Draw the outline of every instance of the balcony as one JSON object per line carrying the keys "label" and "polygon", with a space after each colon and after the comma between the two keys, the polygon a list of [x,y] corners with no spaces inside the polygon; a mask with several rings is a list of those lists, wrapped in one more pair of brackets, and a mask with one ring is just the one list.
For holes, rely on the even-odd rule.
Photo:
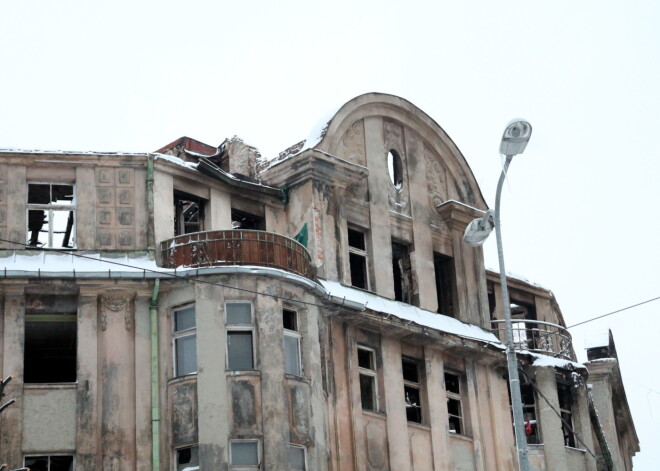
{"label": "balcony", "polygon": [[[548,322],[533,320],[522,321],[517,319],[512,319],[512,327],[514,346],[515,350],[521,351],[525,350],[541,354],[572,361],[576,361],[571,336],[567,329],[559,325]],[[505,324],[505,320],[492,320],[493,327],[492,331],[502,342],[506,343]]]}
{"label": "balcony", "polygon": [[279,269],[305,277],[312,280],[316,280],[316,270],[311,261],[311,256],[304,246],[294,240],[282,235],[264,231],[248,230],[223,230],[217,231],[197,232],[183,235],[160,242],[160,249],[163,268],[187,267],[194,268],[228,266],[258,266]]}

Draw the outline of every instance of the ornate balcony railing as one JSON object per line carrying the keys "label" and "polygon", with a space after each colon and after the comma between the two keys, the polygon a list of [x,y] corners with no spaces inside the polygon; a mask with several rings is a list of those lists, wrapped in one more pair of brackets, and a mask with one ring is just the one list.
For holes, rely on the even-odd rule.
{"label": "ornate balcony railing", "polygon": [[[576,360],[572,344],[572,338],[569,332],[563,327],[559,325],[545,321],[512,319],[512,328],[514,347],[518,351],[527,350],[533,352],[560,358],[573,361]],[[506,342],[505,325],[505,320],[492,320],[493,328],[493,332],[502,342]]]}
{"label": "ornate balcony railing", "polygon": [[316,270],[311,261],[311,256],[304,246],[292,239],[282,235],[264,231],[248,230],[222,230],[214,231],[198,232],[179,236],[160,242],[160,248],[163,268],[189,267],[193,268],[240,265],[259,266],[279,269],[300,275],[312,280],[316,280]]}

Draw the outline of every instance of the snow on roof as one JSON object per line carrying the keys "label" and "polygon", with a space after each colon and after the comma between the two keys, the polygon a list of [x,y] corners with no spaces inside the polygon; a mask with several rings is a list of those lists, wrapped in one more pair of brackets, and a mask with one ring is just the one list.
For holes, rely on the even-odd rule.
{"label": "snow on roof", "polygon": [[25,149],[9,148],[0,148],[0,153],[38,154],[67,155],[99,155],[140,156],[147,156],[148,154],[143,152],[105,151],[76,151],[54,150]]}
{"label": "snow on roof", "polygon": [[[199,163],[187,162],[180,158],[171,155],[165,154],[154,154],[155,159],[159,159],[168,161],[177,165],[189,168],[196,169]],[[204,158],[209,156],[203,155]]]}
{"label": "snow on roof", "polygon": [[589,333],[587,338],[585,338],[584,343],[584,348],[587,349],[602,347],[609,347],[609,330],[604,331]]}
{"label": "snow on roof", "polygon": [[571,370],[578,369],[586,369],[585,365],[580,363],[550,356],[524,350],[519,352],[521,354],[525,354],[535,358],[532,366],[543,367],[557,367]]}
{"label": "snow on roof", "polygon": [[164,272],[174,271],[157,267],[155,260],[151,260],[144,254],[133,255],[125,254],[119,256],[103,255],[99,253],[83,254],[62,253],[54,251],[37,251],[33,252],[19,253],[15,252],[7,257],[0,258],[0,276],[2,271],[25,272],[59,273],[64,272],[106,272],[110,271],[135,272],[141,272],[145,270],[156,270]]}
{"label": "snow on roof", "polygon": [[[533,286],[547,291],[551,291],[551,290],[538,283],[530,281],[529,279],[522,275],[507,270],[506,275],[508,278],[512,278]],[[498,274],[500,273],[499,269],[491,267],[486,267],[486,270]]]}
{"label": "snow on roof", "polygon": [[395,316],[400,319],[413,322],[418,325],[428,327],[465,338],[501,345],[499,339],[492,333],[478,326],[464,323],[451,317],[429,311],[400,302],[391,300],[357,289],[344,286],[337,282],[322,280],[318,280],[331,296],[360,304],[371,310],[378,312]]}

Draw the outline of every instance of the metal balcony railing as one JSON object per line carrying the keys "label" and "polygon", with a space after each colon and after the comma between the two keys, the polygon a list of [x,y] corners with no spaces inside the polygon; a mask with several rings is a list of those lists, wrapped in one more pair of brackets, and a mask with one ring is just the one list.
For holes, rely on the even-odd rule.
{"label": "metal balcony railing", "polygon": [[279,269],[300,275],[312,280],[316,280],[316,270],[311,261],[311,256],[304,246],[292,239],[282,235],[265,231],[247,230],[222,230],[199,232],[182,235],[160,242],[160,248],[163,268],[189,267],[193,268],[240,265],[260,266]]}
{"label": "metal balcony railing", "polygon": [[[545,321],[512,319],[512,330],[513,334],[514,348],[519,351],[526,350],[567,360],[576,361],[572,343],[572,338],[567,329],[559,325]],[[493,333],[504,343],[506,342],[505,325],[505,320],[493,320]]]}

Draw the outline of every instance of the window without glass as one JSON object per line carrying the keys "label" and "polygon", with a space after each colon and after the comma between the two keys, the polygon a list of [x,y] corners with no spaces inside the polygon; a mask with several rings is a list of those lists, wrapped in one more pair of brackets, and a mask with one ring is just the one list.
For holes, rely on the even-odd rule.
{"label": "window without glass", "polygon": [[403,374],[406,415],[409,422],[422,423],[423,420],[421,396],[421,387],[419,365],[417,361],[412,359],[402,358],[402,370]]}
{"label": "window without glass", "polygon": [[360,385],[361,402],[363,410],[378,411],[378,405],[377,382],[377,376],[374,350],[366,347],[358,346],[357,352],[358,356],[359,377]]}
{"label": "window without glass", "polygon": [[202,231],[204,230],[204,216],[205,200],[182,192],[174,192],[174,206],[175,216],[174,220],[175,228],[175,236]]}
{"label": "window without glass", "polygon": [[233,229],[262,230],[266,229],[265,221],[264,217],[236,209],[232,208],[231,212],[232,226]]}
{"label": "window without glass", "polygon": [[465,434],[465,431],[463,417],[463,402],[461,380],[461,376],[453,373],[445,372],[444,376],[445,382],[445,386],[447,397],[447,403],[449,426],[449,433]]}
{"label": "window without glass", "polygon": [[517,348],[528,349],[536,349],[538,342],[538,331],[536,330],[537,324],[532,322],[525,322],[522,320],[536,320],[536,310],[533,304],[511,299],[510,309],[512,322],[513,337],[514,343]]}
{"label": "window without glass", "polygon": [[289,465],[292,470],[297,470],[306,471],[306,458],[305,460],[306,451],[305,447],[301,446],[295,445],[290,444],[288,451],[289,461]]}
{"label": "window without glass", "polygon": [[181,448],[176,450],[176,471],[196,471],[200,469],[199,464],[199,446],[191,446],[189,447]]}
{"label": "window without glass", "polygon": [[521,384],[521,395],[523,406],[523,417],[525,430],[526,440],[528,444],[538,444],[542,443],[540,434],[540,430],[537,418],[535,394],[532,384]]}
{"label": "window without glass", "polygon": [[196,328],[196,317],[194,304],[174,311],[173,322],[173,340],[175,376],[182,376],[197,373]]}
{"label": "window without glass", "polygon": [[393,149],[388,152],[388,171],[390,178],[391,182],[396,189],[400,189],[402,185],[403,179],[402,162],[399,154]]}
{"label": "window without glass", "polygon": [[249,370],[254,369],[253,338],[253,326],[252,305],[248,302],[229,302],[225,304],[226,316],[227,340],[227,369],[232,370]]}
{"label": "window without glass", "polygon": [[77,301],[75,296],[31,295],[26,295],[26,304],[24,340],[24,383],[49,383],[76,382],[77,344]]}
{"label": "window without glass", "polygon": [[70,455],[41,455],[39,456],[26,456],[24,459],[24,466],[29,468],[32,471],[74,471],[74,457]]}
{"label": "window without glass", "polygon": [[237,469],[241,467],[247,467],[248,469],[259,466],[259,440],[232,440],[230,443],[230,467],[233,469]]}
{"label": "window without glass", "polygon": [[573,422],[573,396],[571,387],[567,384],[558,383],[557,386],[560,412],[562,419],[562,430],[564,438],[565,446],[574,448],[576,445]]}
{"label": "window without glass", "polygon": [[285,361],[285,373],[300,376],[302,375],[301,356],[301,336],[298,330],[297,314],[295,311],[283,309],[283,321],[284,337],[283,341]]}
{"label": "window without glass", "polygon": [[393,242],[392,245],[392,260],[395,300],[411,304],[413,303],[413,294],[412,271],[410,256],[410,246]]}
{"label": "window without glass", "polygon": [[351,285],[355,287],[368,290],[369,288],[369,283],[367,257],[365,238],[365,233],[349,228],[348,231],[349,261],[351,277]]}
{"label": "window without glass", "polygon": [[456,312],[454,302],[455,298],[456,283],[453,259],[435,252],[434,257],[435,278],[438,303],[438,312],[447,316],[456,317]]}
{"label": "window without glass", "polygon": [[68,184],[40,183],[28,183],[27,246],[38,248],[75,248],[75,196],[74,185]]}

